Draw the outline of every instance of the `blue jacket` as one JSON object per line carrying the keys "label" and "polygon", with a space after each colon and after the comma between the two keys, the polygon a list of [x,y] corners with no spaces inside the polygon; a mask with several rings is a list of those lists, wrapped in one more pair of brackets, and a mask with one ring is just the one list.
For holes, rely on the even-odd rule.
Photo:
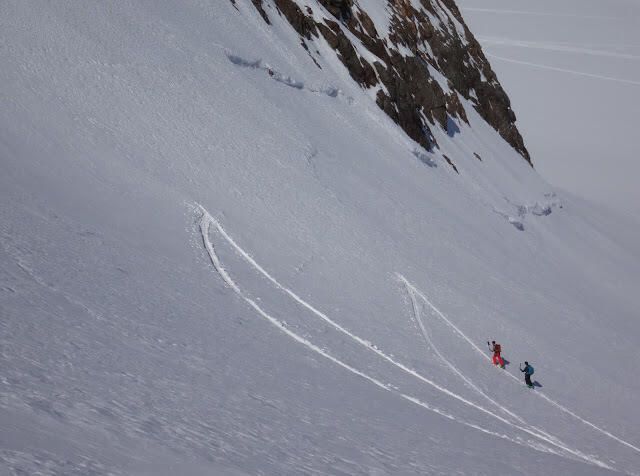
{"label": "blue jacket", "polygon": [[527,375],[532,375],[533,373],[533,369],[530,365],[526,365],[524,369],[519,369]]}

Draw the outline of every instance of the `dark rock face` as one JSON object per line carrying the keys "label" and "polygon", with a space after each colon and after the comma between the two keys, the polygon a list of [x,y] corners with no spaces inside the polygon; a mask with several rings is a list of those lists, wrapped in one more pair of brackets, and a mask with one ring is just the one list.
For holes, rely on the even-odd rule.
{"label": "dark rock face", "polygon": [[[409,136],[428,150],[436,146],[431,131],[431,127],[441,127],[450,134],[451,119],[458,119],[468,123],[467,115],[460,100],[460,96],[471,102],[478,113],[518,152],[531,164],[531,160],[522,138],[515,125],[515,115],[510,106],[510,102],[477,42],[465,24],[454,0],[420,0],[421,6],[417,9],[410,0],[387,0],[386,8],[390,15],[387,31],[379,31],[371,17],[353,0],[316,0],[323,20],[315,21],[310,7],[303,11],[294,0],[251,0],[267,24],[269,20],[262,3],[272,2],[302,38],[302,45],[307,48],[305,41],[325,40],[348,70],[352,78],[364,88],[377,87],[376,102],[383,111],[404,129]],[[445,88],[430,74],[430,69],[437,71],[448,80]],[[379,58],[371,64],[359,54],[364,49]]]}
{"label": "dark rock face", "polygon": [[[270,24],[270,21],[265,11],[262,6],[262,0],[252,0],[253,4],[267,24]],[[231,1],[235,3],[235,0]]]}
{"label": "dark rock face", "polygon": [[455,172],[459,174],[459,172],[457,168],[450,158],[446,155],[443,154],[443,157],[447,162],[454,170]]}
{"label": "dark rock face", "polygon": [[353,0],[318,0],[320,4],[322,4],[332,15],[338,19],[349,19],[352,13],[351,8],[353,4]]}
{"label": "dark rock face", "polygon": [[353,45],[347,38],[339,24],[330,20],[325,20],[325,24],[319,24],[318,27],[329,45],[338,52],[338,57],[347,68],[350,74],[355,81],[366,87],[374,86],[377,82],[376,75],[371,65],[365,60],[358,55]]}
{"label": "dark rock face", "polygon": [[297,4],[292,0],[273,0],[278,9],[278,11],[282,13],[297,32],[304,38],[310,40],[312,35],[317,37],[317,33],[316,24],[312,18],[312,17],[305,15]]}

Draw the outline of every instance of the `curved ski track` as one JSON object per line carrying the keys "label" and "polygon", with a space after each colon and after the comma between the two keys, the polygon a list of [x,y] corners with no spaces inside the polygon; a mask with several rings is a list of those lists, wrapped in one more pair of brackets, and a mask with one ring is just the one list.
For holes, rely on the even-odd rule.
{"label": "curved ski track", "polygon": [[[411,283],[402,275],[398,274],[398,278],[404,283],[408,290],[418,296],[451,328],[463,339],[469,343],[472,348],[485,358],[490,361],[490,357],[472,341],[456,326],[434,305],[430,301],[420,290]],[[572,411],[548,397],[543,393],[538,391],[534,394],[539,396],[557,408],[595,430],[639,453],[640,449],[632,444],[618,437],[606,430],[601,428],[587,420],[581,417]],[[519,379],[515,376],[509,373],[503,373],[515,381],[520,383]]]}
{"label": "curved ski track", "polygon": [[[338,365],[382,388],[424,408],[470,427],[515,443],[533,448],[538,451],[542,451],[573,459],[580,459],[588,463],[607,469],[615,469],[600,460],[565,446],[554,438],[526,427],[522,427],[463,397],[432,381],[389,356],[367,341],[353,334],[305,301],[291,290],[282,285],[265,270],[243,249],[236,243],[215,218],[211,216],[205,208],[197,204],[202,214],[200,225],[203,243],[216,270],[231,289],[253,308],[256,312],[293,339]],[[519,437],[513,438],[505,434],[501,434],[482,428],[477,425],[458,418],[438,408],[421,401],[415,397],[403,393],[386,384],[343,362],[287,328],[286,323],[280,321],[267,313],[236,284],[224,268],[216,254],[209,235],[212,224],[218,232],[235,250],[241,257],[279,289],[327,323],[359,344],[405,372],[445,394],[509,426],[526,433],[550,445],[557,447],[560,451],[524,440]]]}
{"label": "curved ski track", "polygon": [[449,419],[485,433],[520,445],[527,446],[539,451],[546,451],[539,447],[520,439],[488,430],[477,425],[457,418],[449,413],[422,401],[415,397],[403,393],[373,377],[341,361],[303,337],[290,330],[285,322],[280,321],[266,312],[252,299],[246,295],[225,270],[215,252],[214,246],[209,237],[210,230],[212,223],[220,233],[224,231],[217,221],[202,208],[203,214],[200,224],[200,228],[204,246],[214,267],[225,283],[241,298],[260,315],[288,336],[341,367],[381,388],[423,408]]}
{"label": "curved ski track", "polygon": [[519,416],[498,403],[485,393],[476,385],[456,368],[450,361],[443,356],[431,338],[423,321],[416,298],[414,287],[408,283],[405,279],[401,277],[404,283],[411,302],[413,315],[419,326],[421,332],[426,344],[435,352],[439,359],[466,383],[470,387],[492,404],[515,419],[522,424],[534,431],[544,435],[548,438],[557,442],[560,448],[564,448],[565,443],[543,430],[529,424]]}
{"label": "curved ski track", "polygon": [[405,284],[411,303],[413,315],[419,327],[426,344],[431,348],[432,348],[440,360],[454,373],[463,380],[466,384],[499,409],[513,418],[523,425],[527,423],[520,417],[496,402],[456,368],[450,361],[443,356],[431,338],[423,322],[414,291],[405,283]]}

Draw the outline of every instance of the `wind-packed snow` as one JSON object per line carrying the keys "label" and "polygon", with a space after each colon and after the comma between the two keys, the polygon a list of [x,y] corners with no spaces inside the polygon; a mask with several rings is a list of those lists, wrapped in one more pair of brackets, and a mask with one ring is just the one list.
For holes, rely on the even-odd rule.
{"label": "wind-packed snow", "polygon": [[[0,19],[0,244],[0,474],[484,474],[639,474],[638,395],[640,252],[637,227],[552,188],[464,102],[470,125],[455,120],[447,132],[433,126],[439,148],[427,153],[405,135],[352,80],[323,39],[308,42],[319,69],[289,24],[264,2],[272,25],[267,25],[249,0],[144,2],[4,2]],[[507,369],[491,366],[486,340],[501,342]],[[525,388],[518,364],[527,360],[535,367],[536,389]]]}

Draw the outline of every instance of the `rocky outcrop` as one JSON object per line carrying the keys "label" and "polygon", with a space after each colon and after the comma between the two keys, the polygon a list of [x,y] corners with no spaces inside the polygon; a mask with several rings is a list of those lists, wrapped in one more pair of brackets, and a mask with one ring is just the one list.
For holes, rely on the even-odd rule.
{"label": "rocky outcrop", "polygon": [[279,12],[283,14],[291,25],[297,31],[300,36],[309,40],[313,34],[313,36],[317,37],[317,31],[316,24],[312,17],[304,14],[299,6],[292,0],[273,0]]}
{"label": "rocky outcrop", "polygon": [[[270,24],[270,21],[262,5],[262,0],[252,0],[252,2],[255,7],[258,11],[267,24]],[[235,3],[235,0],[231,1]]]}
{"label": "rocky outcrop", "polygon": [[338,52],[338,57],[347,68],[354,80],[366,87],[373,87],[377,82],[376,75],[371,65],[357,54],[356,50],[343,31],[339,24],[330,20],[325,20],[325,24],[319,24],[318,26],[323,36],[329,45]]}
{"label": "rocky outcrop", "polygon": [[353,4],[353,0],[318,0],[327,10],[330,13],[336,18],[343,20],[348,20],[352,13],[351,9]]}
{"label": "rocky outcrop", "polygon": [[[460,97],[470,102],[477,112],[526,160],[531,163],[530,157],[515,123],[516,118],[507,95],[501,86],[479,44],[470,32],[453,0],[420,0],[420,4],[415,0],[387,0],[386,10],[390,16],[387,24],[378,26],[356,0],[317,0],[317,11],[315,17],[309,5],[302,9],[295,0],[251,0],[266,23],[270,22],[262,3],[271,2],[302,38],[302,45],[309,51],[306,42],[323,39],[333,49],[354,80],[364,88],[377,88],[376,101],[379,107],[406,131],[409,136],[428,150],[437,147],[432,132],[434,126],[448,130],[454,118],[468,123],[468,118]],[[375,56],[376,60],[369,63],[363,56],[365,52],[367,57]]]}

